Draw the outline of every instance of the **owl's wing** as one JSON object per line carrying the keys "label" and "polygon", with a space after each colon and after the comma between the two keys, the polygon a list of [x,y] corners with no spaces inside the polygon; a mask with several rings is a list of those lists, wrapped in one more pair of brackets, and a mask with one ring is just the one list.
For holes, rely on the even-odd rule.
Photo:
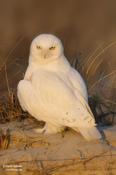
{"label": "owl's wing", "polygon": [[75,93],[77,97],[77,99],[79,99],[85,107],[86,109],[90,114],[93,118],[94,118],[93,114],[88,104],[88,98],[87,89],[84,81],[80,74],[76,70],[72,68],[69,74],[69,79],[71,82],[74,88]]}
{"label": "owl's wing", "polygon": [[[37,92],[38,93],[39,93],[42,99],[43,99],[47,106],[49,105],[53,105],[55,109],[55,107],[62,108],[62,112],[64,109],[64,111],[70,109],[74,110],[80,106],[81,112],[82,110],[84,114],[89,113],[88,117],[92,116],[94,120],[94,117],[92,113],[88,104],[81,94],[79,93],[75,95],[74,90],[78,92],[78,87],[76,90],[76,88],[72,86],[68,86],[66,82],[56,74],[54,72],[52,73],[44,71],[37,71],[33,74],[32,83],[32,84]],[[80,111],[76,110],[78,111],[77,113]],[[84,115],[81,117],[82,118]]]}
{"label": "owl's wing", "polygon": [[74,68],[70,68],[72,69],[69,71],[69,76],[68,76],[70,81],[71,81],[72,84],[74,88],[75,92],[79,92],[84,99],[88,102],[88,95],[86,86],[84,81],[82,77],[79,72],[77,72]]}
{"label": "owl's wing", "polygon": [[45,119],[46,122],[51,122],[56,125],[67,126],[72,128],[77,131],[80,131],[83,136],[88,140],[99,139],[101,138],[101,135],[97,129],[96,126],[95,122],[94,117],[86,101],[81,95],[76,96],[75,97],[73,85],[72,88],[65,83],[65,81],[54,73],[44,72],[38,72],[33,76],[32,83],[32,84],[38,93],[40,97],[43,102],[43,108],[46,112],[47,116]]}

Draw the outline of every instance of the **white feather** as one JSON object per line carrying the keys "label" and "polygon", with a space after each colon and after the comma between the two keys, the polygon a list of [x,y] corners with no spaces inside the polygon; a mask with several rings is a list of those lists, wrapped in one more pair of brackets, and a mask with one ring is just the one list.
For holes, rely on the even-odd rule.
{"label": "white feather", "polygon": [[[101,136],[98,130],[97,130],[94,117],[88,104],[88,100],[87,91],[85,84],[80,74],[70,66],[69,62],[68,62],[63,53],[63,47],[59,39],[52,35],[43,34],[34,39],[31,45],[29,61],[29,65],[25,74],[24,80],[21,80],[18,85],[18,90],[17,92],[20,104],[23,110],[27,111],[38,120],[42,120],[46,122],[46,126],[45,127],[46,133],[51,133],[58,132],[62,130],[66,127],[70,127],[75,130],[81,132],[84,138],[88,140],[95,139],[100,139]],[[37,50],[36,45],[39,45],[41,48],[41,50]],[[55,47],[54,51],[49,49],[52,47]]]}

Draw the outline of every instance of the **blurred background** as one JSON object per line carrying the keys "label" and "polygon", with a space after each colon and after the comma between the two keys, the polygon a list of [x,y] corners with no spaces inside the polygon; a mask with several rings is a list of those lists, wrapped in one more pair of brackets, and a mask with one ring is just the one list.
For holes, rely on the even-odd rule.
{"label": "blurred background", "polygon": [[42,33],[49,33],[54,34],[62,40],[64,47],[65,56],[67,57],[71,64],[75,65],[75,68],[79,70],[86,82],[88,89],[89,96],[89,100],[90,104],[95,116],[107,116],[106,122],[111,122],[115,123],[116,103],[116,0],[100,0],[102,1],[90,0],[86,1],[82,0],[58,0],[54,1],[36,0],[0,0],[0,99],[4,100],[7,95],[8,87],[16,92],[17,82],[22,79],[28,63],[29,50],[30,44],[33,38]]}

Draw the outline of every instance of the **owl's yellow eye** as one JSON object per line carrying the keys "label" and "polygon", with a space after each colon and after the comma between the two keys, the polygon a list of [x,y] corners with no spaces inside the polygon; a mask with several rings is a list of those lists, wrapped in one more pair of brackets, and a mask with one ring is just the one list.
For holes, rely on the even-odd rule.
{"label": "owl's yellow eye", "polygon": [[36,47],[39,51],[41,48],[41,47],[37,45]]}
{"label": "owl's yellow eye", "polygon": [[55,47],[51,47],[48,49],[52,50],[55,50]]}

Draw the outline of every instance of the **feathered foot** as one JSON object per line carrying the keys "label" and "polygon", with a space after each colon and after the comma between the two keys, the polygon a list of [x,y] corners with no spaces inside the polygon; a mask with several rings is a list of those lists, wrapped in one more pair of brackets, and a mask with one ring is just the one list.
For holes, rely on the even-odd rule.
{"label": "feathered foot", "polygon": [[46,123],[44,127],[44,128],[41,129],[39,128],[33,130],[37,133],[48,135],[55,134],[61,132],[64,128],[56,126],[52,124],[48,123]]}

